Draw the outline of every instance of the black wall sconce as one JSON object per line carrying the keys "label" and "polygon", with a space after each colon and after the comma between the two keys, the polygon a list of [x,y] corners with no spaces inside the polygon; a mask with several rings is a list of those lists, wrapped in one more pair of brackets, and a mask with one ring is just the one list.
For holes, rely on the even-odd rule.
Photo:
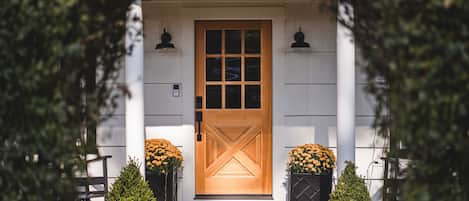
{"label": "black wall sconce", "polygon": [[304,33],[301,31],[301,27],[300,26],[298,33],[297,31],[294,35],[294,38],[295,42],[291,44],[291,47],[294,48],[310,48],[310,44],[304,41],[305,37]]}
{"label": "black wall sconce", "polygon": [[160,38],[161,38],[161,43],[157,44],[155,49],[162,49],[171,48],[175,48],[174,44],[171,43],[172,37],[166,30],[166,28],[164,28],[163,32]]}

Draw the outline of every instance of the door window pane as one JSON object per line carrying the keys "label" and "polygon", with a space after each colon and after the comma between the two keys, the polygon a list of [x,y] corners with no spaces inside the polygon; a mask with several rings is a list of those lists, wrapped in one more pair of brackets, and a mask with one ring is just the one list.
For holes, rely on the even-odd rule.
{"label": "door window pane", "polygon": [[245,33],[245,53],[260,53],[260,30],[247,30]]}
{"label": "door window pane", "polygon": [[222,40],[221,41],[222,37],[221,30],[208,30],[206,33],[206,53],[209,54],[221,54]]}
{"label": "door window pane", "polygon": [[206,81],[221,81],[221,59],[219,58],[207,58],[206,61]]}
{"label": "door window pane", "polygon": [[245,108],[260,108],[261,105],[260,85],[246,85],[245,88]]}
{"label": "door window pane", "polygon": [[241,86],[239,85],[226,85],[226,108],[241,108]]}
{"label": "door window pane", "polygon": [[206,108],[221,108],[221,94],[222,94],[220,85],[207,85],[206,88]]}
{"label": "door window pane", "polygon": [[239,53],[241,53],[241,31],[239,30],[228,30],[226,31],[225,32],[225,39],[226,43],[225,52],[228,53],[234,54]]}
{"label": "door window pane", "polygon": [[260,81],[260,58],[245,58],[245,81]]}
{"label": "door window pane", "polygon": [[241,81],[241,58],[226,58],[225,61],[225,80],[228,81]]}

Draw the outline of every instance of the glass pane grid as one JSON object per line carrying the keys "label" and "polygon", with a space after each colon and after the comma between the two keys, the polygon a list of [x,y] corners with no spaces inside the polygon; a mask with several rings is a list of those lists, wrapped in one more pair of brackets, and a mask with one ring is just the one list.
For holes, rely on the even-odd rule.
{"label": "glass pane grid", "polygon": [[241,85],[225,85],[225,91],[226,89],[225,96],[225,107],[228,108],[241,108]]}
{"label": "glass pane grid", "polygon": [[205,67],[206,74],[205,72],[206,81],[221,81],[221,64],[221,59],[217,58],[207,58],[206,61],[206,69]]}
{"label": "glass pane grid", "polygon": [[244,71],[246,76],[245,77],[245,81],[261,81],[261,63],[260,58],[246,58],[244,63],[245,65]]}
{"label": "glass pane grid", "polygon": [[220,85],[207,85],[206,88],[206,96],[205,94],[206,100],[206,107],[207,109],[212,108],[218,108],[216,109],[222,108],[222,104],[221,100],[222,96],[222,86]]}
{"label": "glass pane grid", "polygon": [[222,31],[220,30],[207,30],[206,33],[206,54],[220,54],[222,49]]}
{"label": "glass pane grid", "polygon": [[245,38],[244,42],[246,47],[245,48],[245,53],[260,53],[261,49],[261,41],[260,36],[261,38],[260,30],[246,30],[245,33]]}
{"label": "glass pane grid", "polygon": [[241,68],[242,70],[241,62],[241,58],[225,58],[225,81],[241,81],[241,72],[242,74]]}
{"label": "glass pane grid", "polygon": [[241,30],[226,30],[224,31],[225,35],[225,41],[224,39],[225,45],[225,52],[228,53],[241,53],[241,40],[242,42],[241,34],[242,36]]}
{"label": "glass pane grid", "polygon": [[248,108],[261,108],[261,89],[260,85],[245,85],[245,107]]}
{"label": "glass pane grid", "polygon": [[[246,59],[245,57],[241,57],[241,70],[242,68],[241,73],[241,81],[244,81],[245,79],[246,74],[245,73],[245,69],[244,71],[245,67],[245,59]],[[241,88],[243,88],[243,92],[242,92],[244,95],[244,86]]]}
{"label": "glass pane grid", "polygon": [[[212,35],[221,37],[211,41],[220,41],[221,44],[212,45],[212,51],[206,50],[207,65],[206,70],[206,88],[207,92],[206,99],[215,98],[213,101],[207,100],[210,104],[207,109],[227,110],[250,109],[261,109],[260,101],[261,71],[260,61],[261,57],[260,38],[260,30],[226,29],[228,30],[212,30]],[[210,67],[208,65],[209,61],[212,62]],[[219,65],[216,61],[221,61]],[[220,48],[218,52],[218,45]],[[210,87],[211,91],[208,91]]]}

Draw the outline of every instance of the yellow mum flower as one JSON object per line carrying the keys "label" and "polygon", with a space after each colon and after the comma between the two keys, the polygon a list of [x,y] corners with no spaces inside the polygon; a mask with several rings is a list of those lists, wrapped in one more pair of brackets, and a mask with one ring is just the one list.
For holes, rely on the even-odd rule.
{"label": "yellow mum flower", "polygon": [[[145,141],[145,156],[147,168],[151,171],[156,171],[160,173],[164,173],[172,171],[175,168],[181,167],[183,159],[182,155],[178,148],[171,144],[168,140],[162,139],[149,139]],[[171,163],[168,161],[175,161]]]}
{"label": "yellow mum flower", "polygon": [[332,151],[328,148],[318,144],[306,144],[304,145],[298,146],[292,149],[289,153],[290,156],[288,161],[288,165],[293,172],[304,173],[315,173],[319,174],[324,171],[328,171],[330,169],[335,167],[335,157]]}

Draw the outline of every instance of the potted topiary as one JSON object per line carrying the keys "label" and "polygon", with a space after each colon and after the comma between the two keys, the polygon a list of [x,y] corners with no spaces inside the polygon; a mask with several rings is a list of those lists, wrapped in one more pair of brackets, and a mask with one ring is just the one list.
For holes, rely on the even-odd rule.
{"label": "potted topiary", "polygon": [[113,201],[156,201],[155,197],[153,196],[152,192],[149,187],[148,183],[145,182],[139,171],[139,167],[138,163],[134,160],[130,160],[129,165],[125,166],[116,180],[112,186],[110,191],[107,196],[106,200]]}
{"label": "potted topiary", "polygon": [[356,169],[355,165],[351,162],[346,161],[347,164],[345,169],[339,178],[338,183],[335,188],[335,189],[330,195],[330,201],[348,201],[352,200],[361,201],[371,201],[371,199],[368,191],[362,178],[358,177],[356,174]]}
{"label": "potted topiary", "polygon": [[326,147],[318,144],[303,144],[305,145],[298,146],[289,152],[289,160],[288,165],[290,174],[289,181],[289,195],[290,201],[328,201],[332,186],[332,170],[335,166],[335,157],[332,151]]}
{"label": "potted topiary", "polygon": [[181,152],[172,144],[168,140],[162,139],[150,139],[145,141],[146,169],[146,177],[149,184],[154,194],[158,201],[177,201],[177,168],[181,167],[183,159]]}

